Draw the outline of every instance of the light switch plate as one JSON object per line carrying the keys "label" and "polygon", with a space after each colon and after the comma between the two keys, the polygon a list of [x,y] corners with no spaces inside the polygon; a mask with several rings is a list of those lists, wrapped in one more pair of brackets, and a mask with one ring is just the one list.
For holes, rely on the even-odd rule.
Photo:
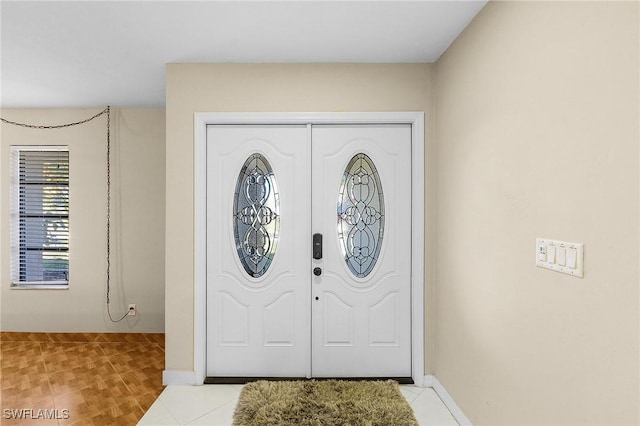
{"label": "light switch plate", "polygon": [[[539,267],[571,275],[582,278],[584,274],[584,268],[583,243],[574,243],[548,239],[544,238],[536,238],[536,265]],[[566,263],[566,256],[568,252],[571,261]],[[540,253],[545,253],[547,256],[541,256]],[[575,263],[572,259],[575,252]]]}

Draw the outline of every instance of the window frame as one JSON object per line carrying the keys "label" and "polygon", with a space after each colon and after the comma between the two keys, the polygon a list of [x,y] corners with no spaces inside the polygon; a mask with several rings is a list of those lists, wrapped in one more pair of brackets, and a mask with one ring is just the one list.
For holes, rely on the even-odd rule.
{"label": "window frame", "polygon": [[[19,164],[22,152],[67,152],[68,158],[68,164],[70,167],[70,151],[68,145],[10,145],[10,159],[11,163],[10,168],[11,181],[10,194],[10,249],[11,257],[10,261],[11,289],[68,289],[69,285],[70,257],[70,228],[67,229],[67,261],[66,280],[44,280],[38,281],[21,280],[20,274],[21,262],[20,258],[21,250],[20,224],[22,218],[27,216],[21,211],[20,200],[21,176]],[[66,214],[67,221],[69,226],[70,208],[68,204]],[[70,181],[70,170],[68,170],[66,178]]]}

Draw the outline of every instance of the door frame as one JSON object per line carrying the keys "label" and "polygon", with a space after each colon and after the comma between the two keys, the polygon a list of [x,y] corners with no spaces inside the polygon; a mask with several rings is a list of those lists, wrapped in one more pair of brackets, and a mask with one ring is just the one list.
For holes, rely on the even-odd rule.
{"label": "door frame", "polygon": [[194,113],[194,313],[194,372],[195,384],[199,385],[203,384],[206,376],[206,334],[207,313],[206,294],[207,248],[206,227],[207,189],[206,185],[207,161],[207,125],[307,125],[308,132],[312,131],[309,125],[330,124],[410,124],[412,128],[411,154],[412,162],[412,178],[411,197],[412,201],[411,282],[411,359],[412,379],[417,386],[422,386],[424,382],[424,369],[425,347],[424,336],[425,302],[424,298],[425,292],[425,196],[425,145],[424,112],[365,112],[361,113]]}

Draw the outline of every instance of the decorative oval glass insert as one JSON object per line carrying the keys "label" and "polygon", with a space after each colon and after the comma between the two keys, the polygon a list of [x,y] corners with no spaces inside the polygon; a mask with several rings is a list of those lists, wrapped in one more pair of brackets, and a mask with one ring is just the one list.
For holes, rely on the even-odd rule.
{"label": "decorative oval glass insert", "polygon": [[237,180],[233,208],[234,234],[238,255],[245,270],[249,275],[256,278],[265,274],[274,258],[278,241],[280,216],[279,215],[280,209],[279,194],[275,176],[273,170],[265,157],[258,153],[254,153],[245,161]]}
{"label": "decorative oval glass insert", "polygon": [[347,166],[342,178],[337,201],[337,233],[346,264],[355,277],[362,278],[368,276],[377,262],[383,240],[384,228],[384,200],[382,187],[379,175],[373,162],[365,153],[359,153],[353,157]]}

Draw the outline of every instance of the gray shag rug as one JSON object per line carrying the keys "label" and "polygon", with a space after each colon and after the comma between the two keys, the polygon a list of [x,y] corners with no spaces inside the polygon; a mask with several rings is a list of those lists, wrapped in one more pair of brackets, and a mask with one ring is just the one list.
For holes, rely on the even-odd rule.
{"label": "gray shag rug", "polygon": [[340,425],[367,426],[417,426],[418,424],[411,408],[401,393],[397,382],[391,380],[385,381],[346,381],[334,380],[312,381],[259,381],[248,384],[242,389],[234,415],[233,425],[238,426],[297,425],[316,426]]}

